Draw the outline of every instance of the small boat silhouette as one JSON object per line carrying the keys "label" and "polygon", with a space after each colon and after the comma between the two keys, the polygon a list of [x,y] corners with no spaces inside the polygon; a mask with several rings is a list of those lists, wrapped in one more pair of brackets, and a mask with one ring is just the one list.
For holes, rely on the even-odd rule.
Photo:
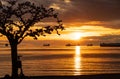
{"label": "small boat silhouette", "polygon": [[50,46],[50,44],[43,44],[43,46]]}

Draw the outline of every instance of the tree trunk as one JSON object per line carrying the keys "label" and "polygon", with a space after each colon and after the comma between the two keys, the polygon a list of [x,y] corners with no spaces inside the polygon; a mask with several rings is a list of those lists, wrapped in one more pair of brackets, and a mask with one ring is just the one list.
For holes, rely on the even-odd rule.
{"label": "tree trunk", "polygon": [[17,52],[17,44],[11,44],[11,53],[12,65],[12,76],[14,79],[18,77],[18,72],[17,61],[18,57]]}

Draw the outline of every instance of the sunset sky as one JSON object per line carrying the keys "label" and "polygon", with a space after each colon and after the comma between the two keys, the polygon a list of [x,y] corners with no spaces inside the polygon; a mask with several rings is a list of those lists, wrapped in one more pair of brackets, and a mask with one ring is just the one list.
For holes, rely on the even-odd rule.
{"label": "sunset sky", "polygon": [[[55,34],[49,35],[46,37],[41,37],[38,39],[61,40],[75,40],[86,43],[92,42],[90,43],[111,42],[119,42],[120,40],[120,0],[28,0],[37,4],[42,4],[46,7],[52,8],[56,9],[56,10],[59,14],[60,19],[64,20],[63,21],[64,26],[66,30],[60,32],[61,35],[59,36]],[[3,1],[5,0],[1,0]],[[24,1],[26,0],[23,0]]]}

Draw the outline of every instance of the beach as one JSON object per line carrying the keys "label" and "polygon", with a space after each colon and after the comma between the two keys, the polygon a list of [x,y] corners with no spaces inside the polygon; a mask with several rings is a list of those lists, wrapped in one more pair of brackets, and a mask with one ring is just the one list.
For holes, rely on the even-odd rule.
{"label": "beach", "polygon": [[38,77],[40,76],[36,77],[32,77],[29,79],[120,79],[120,74],[101,74],[99,75],[88,75],[74,76],[44,76]]}
{"label": "beach", "polygon": [[[120,74],[99,74],[97,75],[86,75],[72,76],[27,76],[23,78],[17,78],[20,79],[120,79]],[[0,78],[1,79],[7,79],[5,78]],[[7,78],[10,79],[12,78]]]}

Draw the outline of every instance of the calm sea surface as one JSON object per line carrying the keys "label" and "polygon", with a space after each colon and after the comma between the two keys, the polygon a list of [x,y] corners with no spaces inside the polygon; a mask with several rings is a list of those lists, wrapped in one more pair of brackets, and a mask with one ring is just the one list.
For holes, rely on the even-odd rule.
{"label": "calm sea surface", "polygon": [[[21,46],[20,48],[19,46],[19,55],[22,55],[23,70],[25,75],[30,76],[34,76],[47,75],[45,76],[52,75],[80,75],[95,74],[112,73],[120,73],[120,48],[118,47],[108,47],[90,46],[69,46],[58,47],[54,46],[47,46],[41,47],[43,46],[36,48],[37,47],[26,48]],[[5,75],[6,74],[10,74],[11,76],[11,62],[10,49],[7,47],[1,47],[0,50],[0,77]]]}

